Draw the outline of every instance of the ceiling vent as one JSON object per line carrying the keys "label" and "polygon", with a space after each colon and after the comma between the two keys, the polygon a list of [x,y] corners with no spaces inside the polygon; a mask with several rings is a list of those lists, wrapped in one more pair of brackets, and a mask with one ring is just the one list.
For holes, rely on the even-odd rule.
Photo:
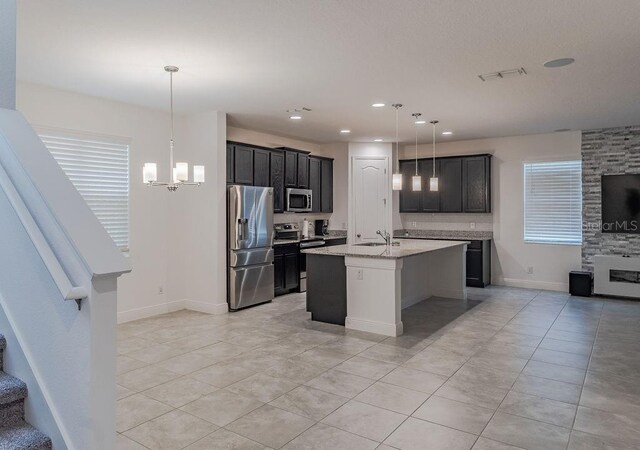
{"label": "ceiling vent", "polygon": [[489,81],[515,77],[522,76],[527,74],[524,68],[520,67],[522,68],[511,69],[490,73],[478,75],[479,78],[483,81]]}
{"label": "ceiling vent", "polygon": [[295,113],[308,112],[312,111],[312,109],[305,107],[301,107],[303,108],[294,108],[286,110],[287,113]]}

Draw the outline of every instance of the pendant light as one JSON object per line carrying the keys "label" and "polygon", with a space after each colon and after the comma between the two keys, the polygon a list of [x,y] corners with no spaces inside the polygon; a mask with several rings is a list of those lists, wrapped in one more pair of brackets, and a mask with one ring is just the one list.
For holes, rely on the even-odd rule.
{"label": "pendant light", "polygon": [[433,154],[433,165],[432,163],[433,169],[432,176],[429,180],[429,186],[431,191],[435,192],[439,190],[439,181],[436,175],[436,125],[438,122],[438,120],[433,120],[431,121],[433,132],[432,140]]}
{"label": "pendant light", "polygon": [[185,162],[179,162],[174,165],[174,122],[173,99],[173,74],[178,72],[179,68],[175,66],[165,66],[164,70],[170,74],[170,109],[171,125],[169,147],[169,166],[170,170],[169,177],[169,181],[157,181],[157,163],[145,163],[143,167],[143,182],[149,186],[164,186],[171,192],[175,191],[181,186],[198,186],[205,181],[205,167],[202,165],[193,165],[193,182],[189,182],[189,165]]}
{"label": "pendant light", "polygon": [[[412,178],[412,191],[422,191],[422,179],[420,175],[418,175],[418,127],[416,124],[415,133],[415,174]],[[415,118],[414,122],[417,122],[419,117],[421,116],[421,113],[414,113],[411,115]]]}
{"label": "pendant light", "polygon": [[395,141],[396,145],[396,169],[392,176],[392,190],[402,190],[403,180],[402,174],[399,169],[399,146],[398,117],[399,109],[404,105],[397,103],[392,105],[396,111],[396,137]]}

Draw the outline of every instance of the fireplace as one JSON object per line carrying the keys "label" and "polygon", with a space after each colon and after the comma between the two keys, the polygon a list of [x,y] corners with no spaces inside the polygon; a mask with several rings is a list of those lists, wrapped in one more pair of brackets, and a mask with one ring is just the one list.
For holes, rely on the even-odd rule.
{"label": "fireplace", "polygon": [[594,294],[628,297],[640,298],[640,257],[613,256],[605,255],[596,255],[594,258]]}

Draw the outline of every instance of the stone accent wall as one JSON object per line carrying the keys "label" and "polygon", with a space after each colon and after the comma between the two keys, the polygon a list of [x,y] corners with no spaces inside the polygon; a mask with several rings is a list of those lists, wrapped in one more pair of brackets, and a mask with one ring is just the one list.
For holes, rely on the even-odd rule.
{"label": "stone accent wall", "polygon": [[583,270],[593,271],[593,257],[598,254],[609,255],[621,255],[626,254],[640,257],[640,234],[617,234],[601,233],[599,226],[601,219],[601,175],[630,174],[640,174],[640,126],[627,127],[589,130],[583,131],[581,152],[582,156],[583,204],[583,229],[582,262]]}

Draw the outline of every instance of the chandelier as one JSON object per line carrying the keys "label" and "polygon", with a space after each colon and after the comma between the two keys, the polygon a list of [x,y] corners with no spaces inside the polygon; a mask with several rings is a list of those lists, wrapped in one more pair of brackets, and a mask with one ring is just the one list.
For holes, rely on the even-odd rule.
{"label": "chandelier", "polygon": [[170,181],[158,181],[157,176],[157,163],[145,163],[143,167],[143,182],[149,186],[164,186],[171,192],[175,191],[181,186],[200,186],[200,184],[205,182],[205,167],[202,165],[193,165],[193,182],[189,182],[189,165],[185,162],[177,162],[174,167],[174,122],[173,99],[173,74],[178,72],[179,68],[175,66],[165,66],[164,70],[170,74],[170,103],[171,125],[169,147],[169,165],[170,169],[169,178]]}

